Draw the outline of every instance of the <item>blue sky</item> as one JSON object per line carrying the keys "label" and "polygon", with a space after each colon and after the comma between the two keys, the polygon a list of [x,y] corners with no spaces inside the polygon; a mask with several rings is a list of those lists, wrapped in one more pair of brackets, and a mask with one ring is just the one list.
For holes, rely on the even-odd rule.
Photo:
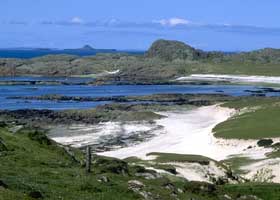
{"label": "blue sky", "polygon": [[143,50],[148,48],[153,41],[160,38],[183,41],[197,48],[208,50],[216,50],[235,51],[257,49],[267,47],[280,48],[280,0],[274,0],[152,0],[39,0],[0,0],[1,11],[0,16],[0,47],[40,47],[63,48],[73,48],[89,44],[96,48],[139,49]]}

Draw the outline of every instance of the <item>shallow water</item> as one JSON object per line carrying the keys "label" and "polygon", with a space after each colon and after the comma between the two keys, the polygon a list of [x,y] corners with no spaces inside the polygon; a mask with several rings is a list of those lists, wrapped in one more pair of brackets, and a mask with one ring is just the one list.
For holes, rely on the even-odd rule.
{"label": "shallow water", "polygon": [[[8,97],[23,96],[38,96],[50,94],[54,94],[72,96],[106,97],[111,96],[121,96],[146,95],[164,93],[182,93],[199,94],[197,93],[206,94],[225,94],[239,96],[250,95],[251,93],[245,90],[257,90],[261,88],[255,86],[233,85],[114,85],[100,86],[78,85],[0,85],[0,109],[14,110],[19,109],[50,109],[54,110],[75,109],[86,109],[95,107],[98,105],[109,103],[107,102],[90,102],[58,101],[20,100],[22,99],[8,99]],[[50,81],[57,80],[59,81],[66,80],[72,83],[80,83],[87,82],[89,79],[73,78],[69,79],[63,78],[33,77],[22,77],[14,79],[17,81],[40,80],[46,80]],[[280,96],[280,93],[266,93],[267,96]],[[0,81],[6,80],[9,78],[0,78]]]}
{"label": "shallow water", "polygon": [[[70,77],[56,77],[38,76],[15,76],[17,77],[9,76],[4,76],[6,77],[0,76],[0,82],[18,82],[20,83],[36,81],[38,82],[42,81],[43,82],[56,82],[68,84],[81,84],[90,82],[94,80],[93,78],[88,78]],[[23,83],[22,85],[24,85]]]}

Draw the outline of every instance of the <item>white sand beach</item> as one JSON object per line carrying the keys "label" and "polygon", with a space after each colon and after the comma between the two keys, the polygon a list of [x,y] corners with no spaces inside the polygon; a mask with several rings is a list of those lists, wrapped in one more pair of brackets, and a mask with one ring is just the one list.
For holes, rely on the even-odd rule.
{"label": "white sand beach", "polygon": [[178,81],[183,81],[181,82],[188,81],[227,81],[235,83],[265,83],[276,84],[280,84],[280,77],[276,76],[253,76],[239,75],[235,75],[217,74],[193,74],[189,76],[180,77],[175,80]]}

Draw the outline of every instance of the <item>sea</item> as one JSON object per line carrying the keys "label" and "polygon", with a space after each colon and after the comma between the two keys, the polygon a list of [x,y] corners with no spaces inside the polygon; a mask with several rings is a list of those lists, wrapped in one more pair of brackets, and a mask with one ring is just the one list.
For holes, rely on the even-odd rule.
{"label": "sea", "polygon": [[48,55],[59,55],[64,54],[80,56],[92,56],[97,54],[98,53],[118,53],[137,54],[135,55],[141,54],[139,55],[144,54],[144,51],[130,50],[117,50],[111,49],[113,50],[107,49],[85,50],[74,50],[76,49],[70,50],[72,49],[66,50],[44,49],[32,49],[28,50],[18,49],[20,50],[14,49],[0,49],[0,58],[16,58],[27,59]]}

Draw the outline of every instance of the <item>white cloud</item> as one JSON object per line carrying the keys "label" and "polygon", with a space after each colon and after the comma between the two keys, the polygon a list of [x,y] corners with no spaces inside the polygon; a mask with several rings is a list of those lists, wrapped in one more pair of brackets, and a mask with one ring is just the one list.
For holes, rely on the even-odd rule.
{"label": "white cloud", "polygon": [[158,23],[164,26],[170,26],[185,25],[190,24],[190,21],[182,18],[171,18],[169,19],[164,19],[153,21],[154,23]]}
{"label": "white cloud", "polygon": [[71,23],[77,24],[81,24],[85,21],[79,17],[74,17],[71,19]]}
{"label": "white cloud", "polygon": [[228,27],[233,26],[231,24],[227,23],[226,23],[222,25],[226,26],[224,27]]}

